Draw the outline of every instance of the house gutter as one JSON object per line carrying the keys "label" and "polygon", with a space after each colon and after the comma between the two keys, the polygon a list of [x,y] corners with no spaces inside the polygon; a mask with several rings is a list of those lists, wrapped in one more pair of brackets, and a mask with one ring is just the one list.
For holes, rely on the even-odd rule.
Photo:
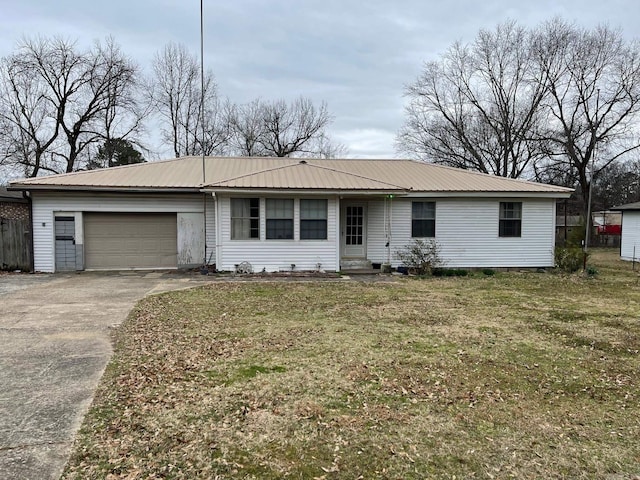
{"label": "house gutter", "polygon": [[172,187],[168,188],[156,187],[122,187],[124,188],[113,187],[70,186],[40,185],[16,184],[18,185],[11,185],[6,189],[16,191],[39,191],[62,192],[94,192],[117,193],[199,193],[202,191],[196,187]]}
{"label": "house gutter", "polygon": [[354,190],[318,189],[274,188],[270,189],[262,188],[204,188],[200,190],[207,193],[218,194],[222,193],[227,194],[242,194],[265,195],[271,195],[275,194],[280,195],[298,194],[321,195],[339,195],[344,197],[349,196],[376,195],[407,195],[408,192],[404,190]]}

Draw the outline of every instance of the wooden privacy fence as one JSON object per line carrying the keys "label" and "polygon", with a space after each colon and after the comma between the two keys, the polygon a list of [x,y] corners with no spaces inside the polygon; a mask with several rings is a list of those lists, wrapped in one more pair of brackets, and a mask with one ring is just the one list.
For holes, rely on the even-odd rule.
{"label": "wooden privacy fence", "polygon": [[31,271],[31,246],[30,223],[28,219],[9,219],[0,217],[0,270],[14,270]]}

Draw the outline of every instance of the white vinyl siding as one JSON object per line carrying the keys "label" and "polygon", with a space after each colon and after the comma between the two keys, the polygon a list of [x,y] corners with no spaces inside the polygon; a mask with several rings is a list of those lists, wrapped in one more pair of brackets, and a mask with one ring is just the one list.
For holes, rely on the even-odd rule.
{"label": "white vinyl siding", "polygon": [[[55,271],[54,254],[54,224],[53,220],[55,212],[76,212],[76,222],[81,222],[82,212],[165,213],[203,213],[203,196],[196,194],[124,194],[96,193],[66,193],[32,192],[34,249],[34,266],[36,271],[51,272]],[[207,204],[207,243],[209,247],[211,258],[215,258],[215,221],[213,203],[209,198]],[[83,242],[82,238],[77,238],[77,242]]]}
{"label": "white vinyl siding", "polygon": [[635,257],[636,261],[640,255],[640,211],[627,210],[622,212],[622,224],[621,247],[621,257],[623,260],[632,261]]}
{"label": "white vinyl siding", "polygon": [[327,240],[300,240],[300,221],[299,198],[294,198],[294,240],[266,240],[266,198],[260,198],[260,228],[261,236],[260,241],[252,240],[231,240],[230,203],[230,198],[218,195],[220,219],[220,236],[218,240],[218,269],[226,271],[234,271],[235,266],[245,261],[250,262],[255,272],[287,270],[294,264],[296,271],[309,270],[316,270],[318,263],[324,271],[336,271],[339,267],[337,263],[338,241],[337,226],[338,216],[338,200],[334,197],[328,198],[327,227]]}
{"label": "white vinyl siding", "polygon": [[[555,199],[546,199],[450,198],[436,199],[436,240],[442,249],[441,254],[446,267],[545,267],[554,265]],[[398,266],[399,262],[394,258],[394,252],[411,242],[411,198],[395,198],[392,207],[390,254],[392,265]],[[368,258],[373,262],[387,262],[387,252],[383,218],[384,207],[383,200],[368,202],[369,209],[368,226],[369,230],[368,245]],[[504,200],[522,202],[522,237],[499,238],[499,206]]]}

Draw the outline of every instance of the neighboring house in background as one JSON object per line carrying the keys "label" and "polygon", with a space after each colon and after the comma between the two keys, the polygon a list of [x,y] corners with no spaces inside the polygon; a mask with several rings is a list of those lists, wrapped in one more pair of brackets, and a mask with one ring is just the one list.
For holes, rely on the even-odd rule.
{"label": "neighboring house in background", "polygon": [[620,253],[622,260],[635,261],[640,255],[640,202],[636,202],[612,208],[611,210],[620,211],[622,216],[621,223],[621,227],[622,231],[621,236]]}
{"label": "neighboring house in background", "polygon": [[598,211],[593,213],[592,216],[593,225],[598,235],[621,235],[622,215],[621,211],[604,210],[606,211]]}
{"label": "neighboring house in background", "polygon": [[9,191],[4,187],[0,187],[0,270],[31,270],[31,227],[29,202],[20,191]]}
{"label": "neighboring house in background", "polygon": [[18,191],[8,191],[6,187],[0,187],[0,218],[15,220],[29,220],[29,207],[28,200],[24,197],[22,192]]}
{"label": "neighboring house in background", "polygon": [[592,214],[592,221],[594,234],[592,237],[592,246],[605,247],[620,247],[622,224],[622,214],[618,211],[605,210],[603,211],[597,211]]}
{"label": "neighboring house in background", "polygon": [[33,208],[35,270],[48,272],[81,269],[182,268],[214,263],[219,270],[233,271],[240,263],[249,262],[255,271],[316,270],[335,271],[386,262],[399,266],[393,254],[416,238],[435,239],[441,247],[441,255],[448,267],[548,267],[554,265],[556,199],[570,197],[571,189],[510,179],[408,160],[315,159],[206,157],[187,157],[171,160],[15,181],[10,188],[30,191]]}
{"label": "neighboring house in background", "polygon": [[[607,210],[592,212],[592,229],[590,237],[590,247],[620,247],[621,223],[621,216],[620,212]],[[584,224],[583,217],[579,215],[557,215],[556,220],[556,245],[564,245],[571,240],[579,242],[584,241]]]}

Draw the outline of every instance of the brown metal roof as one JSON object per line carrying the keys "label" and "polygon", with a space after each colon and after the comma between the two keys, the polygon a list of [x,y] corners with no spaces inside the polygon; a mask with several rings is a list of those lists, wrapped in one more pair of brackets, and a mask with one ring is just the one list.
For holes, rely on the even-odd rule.
{"label": "brown metal roof", "polygon": [[240,157],[206,157],[206,182],[202,181],[202,157],[184,157],[177,159],[29,179],[12,182],[11,187],[25,189],[49,189],[152,190],[249,189],[365,191],[449,192],[490,192],[549,193],[565,196],[573,190],[556,186],[499,177],[458,169],[409,160],[317,159]]}

